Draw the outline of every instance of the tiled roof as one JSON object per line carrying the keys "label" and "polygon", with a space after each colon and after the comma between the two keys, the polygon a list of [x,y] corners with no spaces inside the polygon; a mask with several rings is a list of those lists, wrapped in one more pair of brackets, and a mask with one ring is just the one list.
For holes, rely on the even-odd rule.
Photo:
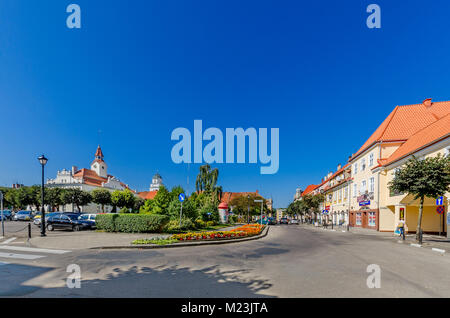
{"label": "tiled roof", "polygon": [[450,101],[438,102],[432,102],[428,99],[421,104],[408,105],[402,106],[397,106],[356,153],[349,159],[352,160],[361,154],[361,153],[374,144],[381,141],[405,141],[415,133],[450,113]]}
{"label": "tiled roof", "polygon": [[309,194],[313,191],[318,187],[320,186],[318,185],[308,185],[304,191],[303,190],[302,196]]}
{"label": "tiled roof", "polygon": [[417,132],[412,136],[393,153],[388,159],[379,163],[384,166],[388,165],[405,157],[419,150],[444,138],[449,137],[450,133],[450,114],[449,114],[431,124],[421,130]]}
{"label": "tiled roof", "polygon": [[221,203],[226,203],[230,206],[230,202],[234,199],[242,196],[255,195],[260,196],[260,195],[257,190],[256,192],[223,192],[222,195]]}
{"label": "tiled roof", "polygon": [[143,199],[148,200],[154,199],[154,198],[156,195],[158,191],[146,191],[142,192],[139,192],[138,195],[140,197]]}

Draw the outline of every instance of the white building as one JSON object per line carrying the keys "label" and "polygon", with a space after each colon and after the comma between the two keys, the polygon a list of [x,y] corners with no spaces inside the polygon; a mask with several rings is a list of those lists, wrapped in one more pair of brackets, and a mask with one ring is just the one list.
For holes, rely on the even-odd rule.
{"label": "white building", "polygon": [[[90,191],[101,188],[111,191],[129,189],[128,185],[125,184],[115,177],[107,173],[108,166],[104,160],[104,156],[99,145],[94,158],[89,170],[85,168],[78,170],[77,166],[73,166],[71,170],[64,169],[57,172],[56,179],[47,179],[47,186],[50,187],[73,188],[78,188],[85,191]],[[101,206],[97,204],[92,203],[87,206],[82,207],[80,212],[101,213]],[[61,210],[64,212],[75,211],[77,208],[70,205],[61,206]],[[112,208],[111,206],[105,206],[105,212],[110,212]]]}
{"label": "white building", "polygon": [[160,173],[157,173],[153,176],[152,181],[152,182],[150,186],[150,191],[158,191],[163,184],[162,181],[162,177],[158,174]]}

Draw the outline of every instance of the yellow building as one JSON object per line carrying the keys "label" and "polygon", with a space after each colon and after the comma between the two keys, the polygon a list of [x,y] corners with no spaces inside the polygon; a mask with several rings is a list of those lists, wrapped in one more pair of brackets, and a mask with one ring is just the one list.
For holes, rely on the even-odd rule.
{"label": "yellow building", "polygon": [[386,205],[381,197],[387,191],[386,182],[383,178],[381,166],[412,136],[429,126],[450,113],[450,102],[432,102],[431,99],[427,99],[421,104],[397,106],[356,153],[350,157],[349,162],[352,168],[352,178],[350,188],[351,195],[350,208],[350,226],[381,230],[393,230],[394,224],[394,216],[386,212]]}
{"label": "yellow building", "polygon": [[[396,193],[392,193],[389,189],[388,184],[394,177],[395,171],[407,162],[413,155],[418,158],[423,158],[436,156],[439,154],[449,156],[450,150],[450,114],[448,114],[428,126],[417,132],[404,143],[388,158],[381,162],[381,166],[374,170],[380,174],[380,218],[379,231],[394,231],[401,220],[405,221],[405,230],[408,232],[415,232],[417,227],[419,208],[419,199],[415,199],[410,195]],[[424,206],[422,222],[422,228],[424,232],[432,233],[447,232],[446,219],[446,214],[449,205],[450,193],[448,192],[443,196],[444,213],[440,215],[437,213],[436,198],[426,198],[424,202]]]}
{"label": "yellow building", "polygon": [[323,190],[325,197],[324,207],[327,212],[323,215],[326,221],[330,222],[334,225],[347,225],[349,218],[349,201],[350,193],[349,184],[351,177],[351,169],[349,164],[344,165],[342,168],[340,164],[337,168],[337,171],[328,178],[327,179],[327,183]]}

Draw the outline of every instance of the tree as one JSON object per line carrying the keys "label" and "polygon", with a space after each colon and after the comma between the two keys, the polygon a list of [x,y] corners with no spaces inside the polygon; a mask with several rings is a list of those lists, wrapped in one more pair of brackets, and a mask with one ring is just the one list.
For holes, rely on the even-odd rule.
{"label": "tree", "polygon": [[111,201],[111,192],[107,190],[103,189],[96,189],[91,192],[92,198],[92,202],[101,205],[103,214],[105,212],[104,207],[105,205],[109,205],[112,204]]}
{"label": "tree", "polygon": [[127,208],[128,210],[133,208],[135,203],[135,196],[130,190],[126,189],[122,191],[117,190],[112,193],[111,196],[111,201],[113,205],[122,208]]}
{"label": "tree", "polygon": [[65,189],[61,195],[61,199],[64,205],[65,204],[73,204],[77,206],[78,211],[81,211],[81,206],[83,206],[88,205],[91,201],[92,203],[92,196],[87,192],[77,188],[67,188],[69,189]]}
{"label": "tree", "polygon": [[415,200],[420,199],[419,213],[416,234],[416,240],[421,244],[422,242],[421,227],[423,211],[423,206],[425,197],[435,198],[439,196],[443,196],[448,190],[450,185],[450,157],[439,155],[435,157],[430,157],[420,160],[414,156],[406,162],[404,166],[396,171],[394,178],[389,184],[390,190],[400,193],[406,193],[414,196]]}
{"label": "tree", "polygon": [[261,211],[261,202],[255,202],[255,200],[259,200],[263,199],[263,207],[264,211],[268,211],[265,198],[264,200],[260,195],[254,194],[242,195],[235,198],[231,200],[230,204],[233,208],[233,214],[247,215],[249,206],[250,208],[250,215],[260,215]]}
{"label": "tree", "polygon": [[152,199],[147,199],[149,200],[145,200],[144,204],[139,208],[140,213],[151,214],[153,210],[154,202],[154,200]]}
{"label": "tree", "polygon": [[167,215],[168,213],[168,208],[171,201],[171,196],[167,189],[163,186],[161,186],[154,198],[152,213],[155,214],[163,214]]}
{"label": "tree", "polygon": [[177,186],[173,187],[170,193],[171,199],[172,200],[176,199],[177,201],[178,199],[179,194],[184,193],[185,193],[184,189],[180,186]]}
{"label": "tree", "polygon": [[[46,204],[50,206],[50,211],[54,211],[57,207],[59,211],[59,206],[63,204],[62,197],[63,188],[48,188],[48,187],[44,189],[44,204]],[[41,199],[40,190],[39,193],[39,203],[42,204]]]}

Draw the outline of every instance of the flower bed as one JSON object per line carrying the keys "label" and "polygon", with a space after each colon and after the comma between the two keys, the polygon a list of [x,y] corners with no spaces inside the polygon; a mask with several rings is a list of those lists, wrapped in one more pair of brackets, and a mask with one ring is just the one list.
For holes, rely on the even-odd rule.
{"label": "flower bed", "polygon": [[192,232],[181,234],[176,234],[171,236],[171,238],[180,241],[185,241],[206,240],[229,239],[245,237],[256,235],[260,234],[264,227],[258,224],[248,224],[229,231],[221,231],[199,232]]}

